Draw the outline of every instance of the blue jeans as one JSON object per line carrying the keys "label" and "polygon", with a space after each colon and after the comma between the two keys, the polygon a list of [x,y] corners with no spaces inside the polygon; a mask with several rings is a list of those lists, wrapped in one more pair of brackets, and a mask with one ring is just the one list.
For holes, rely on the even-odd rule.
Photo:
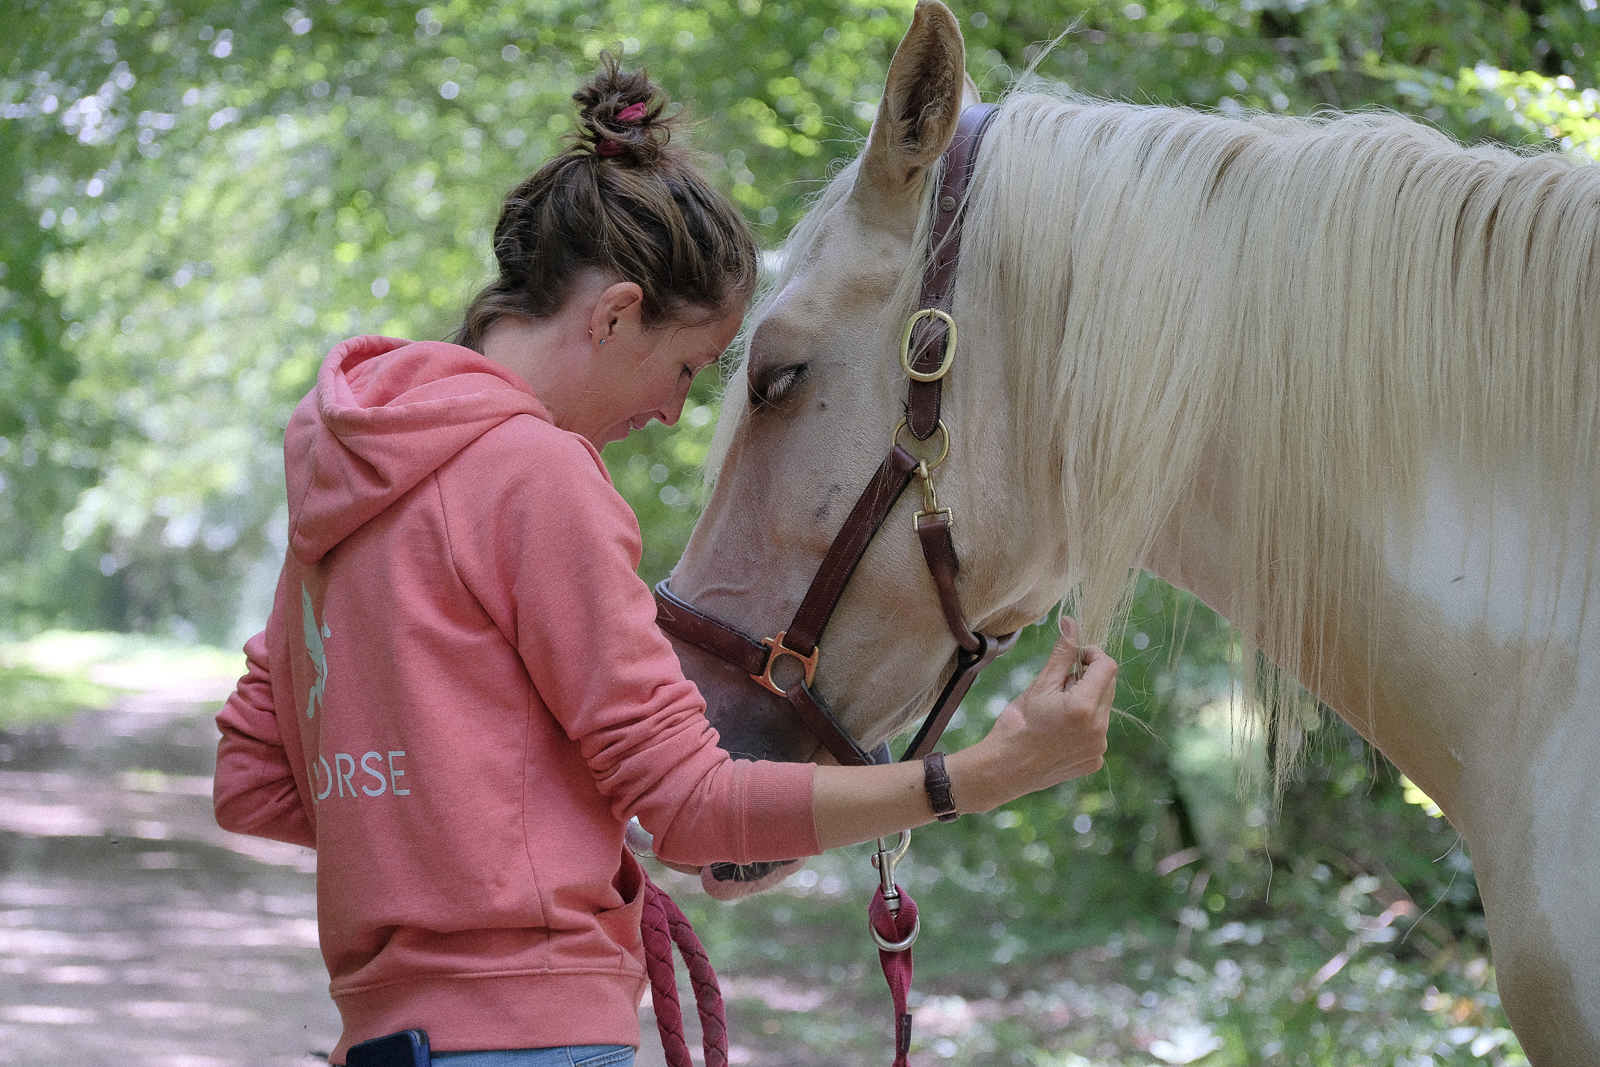
{"label": "blue jeans", "polygon": [[632,1046],[614,1045],[585,1045],[533,1049],[456,1052],[434,1052],[430,1059],[440,1067],[633,1067],[635,1060],[635,1050]]}

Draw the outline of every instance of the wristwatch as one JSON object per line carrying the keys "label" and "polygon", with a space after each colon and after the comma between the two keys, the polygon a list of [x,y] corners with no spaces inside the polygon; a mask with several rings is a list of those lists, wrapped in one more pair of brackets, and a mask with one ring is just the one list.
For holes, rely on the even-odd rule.
{"label": "wristwatch", "polygon": [[934,814],[940,822],[952,822],[959,817],[951,788],[951,782],[945,765],[943,752],[934,751],[924,757],[924,785]]}

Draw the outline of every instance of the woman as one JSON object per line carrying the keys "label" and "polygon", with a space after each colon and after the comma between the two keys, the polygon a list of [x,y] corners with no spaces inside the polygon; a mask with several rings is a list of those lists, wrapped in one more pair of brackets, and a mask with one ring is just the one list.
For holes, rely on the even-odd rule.
{"label": "woman", "polygon": [[[846,768],[731,760],[717,745],[698,694],[655,626],[653,598],[635,574],[641,548],[636,520],[611,485],[598,450],[652,420],[675,423],[693,379],[731,343],[756,283],[756,247],[741,217],[670,144],[664,98],[642,73],[621,73],[611,59],[580,93],[579,130],[568,147],[507,197],[494,237],[500,276],[472,301],[454,345],[359,337],[335,347],[285,432],[291,539],[268,628],[246,645],[248,671],[223,711],[214,803],[223,827],[318,849],[319,936],[345,1027],[333,1063],[354,1043],[408,1028],[426,1029],[436,1058],[471,1064],[632,1063],[644,977],[639,933],[641,870],[623,847],[624,825],[637,815],[664,859],[686,865],[790,859],[923,824],[934,818],[921,766]],[[1100,767],[1116,665],[1098,649],[1078,650],[1069,627],[1048,666],[980,743],[948,758],[957,809],[976,812]]]}

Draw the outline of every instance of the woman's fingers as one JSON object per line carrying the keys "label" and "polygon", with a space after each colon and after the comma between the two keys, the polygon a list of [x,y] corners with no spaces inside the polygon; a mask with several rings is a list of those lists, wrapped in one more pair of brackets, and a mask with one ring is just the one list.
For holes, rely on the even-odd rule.
{"label": "woman's fingers", "polygon": [[1029,688],[1037,692],[1048,692],[1063,689],[1077,677],[1083,654],[1083,650],[1078,643],[1076,626],[1069,617],[1064,617],[1062,633],[1046,663]]}
{"label": "woman's fingers", "polygon": [[1027,689],[1008,705],[984,740],[961,754],[962,787],[982,811],[1026,793],[1099,770],[1107,747],[1107,729],[1116,686],[1117,662],[1097,646],[1080,646],[1077,626],[1069,617],[1061,622],[1061,637],[1041,671]]}
{"label": "woman's fingers", "polygon": [[1117,662],[1096,645],[1081,649],[1064,638],[1059,642],[1044,666],[1025,692],[1018,698],[1018,702],[1048,715],[1068,715],[1099,711],[1109,715],[1109,705],[1115,689]]}
{"label": "woman's fingers", "polygon": [[1079,681],[1093,681],[1096,686],[1104,685],[1113,686],[1117,667],[1117,662],[1098,646],[1091,646],[1080,653],[1079,663],[1081,667],[1079,674]]}

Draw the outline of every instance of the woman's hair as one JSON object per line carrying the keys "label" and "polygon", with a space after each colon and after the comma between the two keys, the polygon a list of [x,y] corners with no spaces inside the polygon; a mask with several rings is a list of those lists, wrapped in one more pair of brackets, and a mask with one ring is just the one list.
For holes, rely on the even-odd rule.
{"label": "woman's hair", "polygon": [[668,99],[643,70],[621,71],[614,56],[603,53],[598,74],[572,97],[580,106],[576,128],[561,151],[507,196],[494,232],[493,249],[500,274],[470,301],[454,341],[479,350],[486,331],[502,316],[543,319],[559,311],[579,273],[587,269],[639,285],[643,292],[642,317],[647,325],[698,311],[713,315],[733,302],[748,300],[757,286],[758,264],[755,240],[737,207],[711,187],[694,165],[690,151],[668,144],[679,117],[664,115]]}

